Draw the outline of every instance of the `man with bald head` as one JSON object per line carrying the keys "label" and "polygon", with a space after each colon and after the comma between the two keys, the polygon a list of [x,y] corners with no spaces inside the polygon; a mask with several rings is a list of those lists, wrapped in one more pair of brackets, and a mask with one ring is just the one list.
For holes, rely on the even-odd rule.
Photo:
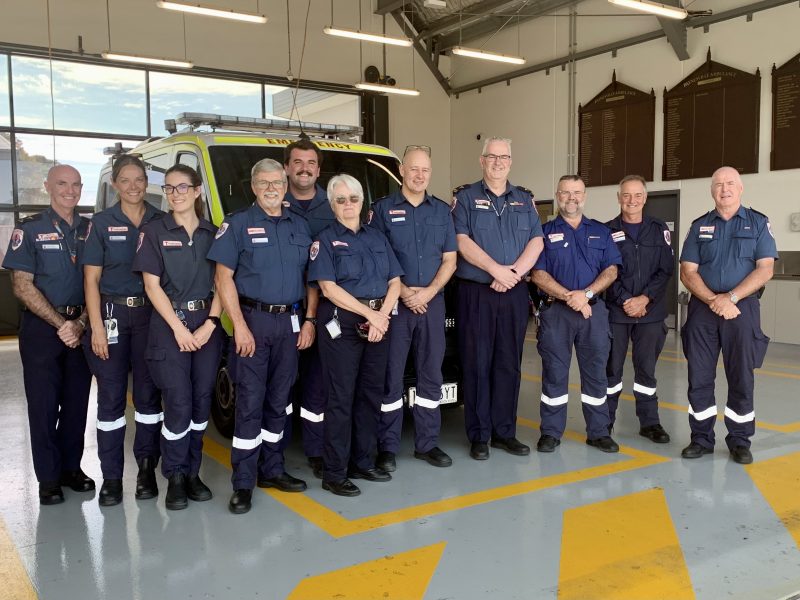
{"label": "man with bald head", "polygon": [[90,227],[89,220],[80,216],[76,208],[81,196],[82,183],[79,172],[69,165],[56,165],[49,170],[44,186],[50,197],[50,206],[44,211],[22,220],[13,231],[3,267],[12,271],[13,292],[24,305],[19,332],[19,345],[28,410],[32,455],[42,506],[64,502],[62,484],[78,492],[95,490],[95,484],[81,469],[91,376],[79,343],[87,321],[84,303],[83,275],[79,258]]}
{"label": "man with bald head", "polygon": [[779,257],[768,217],[759,212],[741,205],[743,183],[738,172],[730,167],[722,167],[713,173],[710,191],[716,207],[693,222],[683,246],[680,273],[681,281],[691,293],[687,321],[681,333],[684,351],[688,364],[691,443],[682,452],[682,458],[693,459],[713,452],[717,412],[714,389],[717,362],[721,350],[728,386],[728,396],[724,414],[728,432],[726,442],[733,460],[741,464],[751,464],[750,440],[755,430],[753,401],[754,369],[761,367],[769,340],[761,331],[759,298],[765,285],[773,275],[774,260]]}

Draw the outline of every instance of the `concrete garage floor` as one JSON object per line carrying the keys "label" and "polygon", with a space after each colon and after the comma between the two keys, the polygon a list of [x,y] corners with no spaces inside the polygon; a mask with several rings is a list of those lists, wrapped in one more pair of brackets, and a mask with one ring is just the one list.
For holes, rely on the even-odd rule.
{"label": "concrete garage floor", "polygon": [[[326,493],[311,475],[296,439],[287,456],[288,471],[309,481],[307,493],[290,495],[257,489],[251,513],[234,517],[226,510],[230,492],[229,443],[209,427],[202,475],[215,494],[214,500],[177,512],[166,511],[162,503],[167,483],[159,476],[161,495],[157,500],[134,500],[135,467],[129,450],[123,505],[100,510],[94,493],[78,494],[66,489],[65,504],[40,508],[30,456],[26,412],[16,340],[0,340],[0,385],[4,391],[0,436],[0,594],[1,598],[82,599],[295,599],[347,598],[504,599],[684,598],[768,600],[787,597],[800,589],[800,415],[797,402],[800,377],[800,347],[772,344],[764,368],[757,374],[757,431],[753,445],[755,463],[747,468],[732,463],[724,446],[724,424],[719,420],[717,453],[694,461],[681,460],[679,451],[690,441],[686,410],[686,367],[676,337],[671,333],[658,367],[662,422],[674,439],[669,445],[655,445],[640,436],[632,401],[622,401],[614,438],[623,446],[619,455],[607,455],[586,446],[577,387],[571,387],[569,433],[555,454],[515,457],[494,449],[488,462],[469,459],[461,409],[444,411],[441,446],[455,458],[453,468],[437,469],[412,457],[411,431],[407,428],[395,478],[388,485],[358,481],[364,493],[354,500]],[[531,333],[525,352],[518,438],[534,447],[537,437],[540,364]],[[92,406],[83,467],[100,484]],[[624,392],[630,400],[631,368],[627,368]],[[719,398],[725,398],[722,368],[718,371]]]}

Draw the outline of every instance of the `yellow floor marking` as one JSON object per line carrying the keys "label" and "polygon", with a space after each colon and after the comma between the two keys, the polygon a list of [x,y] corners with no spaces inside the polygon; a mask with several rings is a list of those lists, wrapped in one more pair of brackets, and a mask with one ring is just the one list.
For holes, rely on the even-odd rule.
{"label": "yellow floor marking", "polygon": [[795,540],[796,544],[800,549],[800,452],[754,463],[744,467],[762,494]]}
{"label": "yellow floor marking", "polygon": [[683,600],[695,597],[681,547],[671,519],[662,489],[652,489],[564,511],[558,596],[559,600],[584,600],[590,598],[602,598],[606,600]]}
{"label": "yellow floor marking", "polygon": [[0,587],[4,600],[36,600],[38,596],[23,565],[20,560],[14,543],[7,531],[3,521],[0,516]]}
{"label": "yellow floor marking", "polygon": [[[784,424],[774,424],[756,420],[756,427],[767,430],[785,433],[792,433],[800,431],[800,421]],[[688,412],[688,405],[683,405],[662,401],[660,398],[658,402],[660,408],[664,408],[681,412]],[[535,382],[541,382],[541,376],[529,374],[523,372],[521,376],[524,380]],[[621,394],[619,398],[628,401],[635,401],[635,396],[628,394]],[[580,384],[570,383],[568,387],[575,390],[580,390]],[[717,420],[724,420],[724,416],[718,413]]]}
{"label": "yellow floor marking", "polygon": [[446,543],[442,542],[432,545],[363,563],[304,579],[288,596],[287,600],[323,600],[327,599],[346,600],[422,600],[432,577],[443,553]]}
{"label": "yellow floor marking", "polygon": [[[271,489],[262,489],[264,493],[335,538],[348,536],[388,526],[509,498],[541,490],[642,468],[671,460],[661,456],[627,447],[622,445],[619,453],[629,456],[630,460],[616,461],[606,464],[519,482],[416,505],[397,510],[350,520],[332,510],[305,494],[289,494]],[[207,436],[204,439],[204,452],[224,466],[230,468],[230,449]],[[586,435],[566,431],[564,438],[584,444]],[[537,428],[538,424],[527,419],[519,418],[518,423],[523,426]]]}

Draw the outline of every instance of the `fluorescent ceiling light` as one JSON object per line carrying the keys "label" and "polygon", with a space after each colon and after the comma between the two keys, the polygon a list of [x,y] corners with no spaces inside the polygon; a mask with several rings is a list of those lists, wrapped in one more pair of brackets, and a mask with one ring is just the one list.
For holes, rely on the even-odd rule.
{"label": "fluorescent ceiling light", "polygon": [[661,3],[649,0],[609,0],[607,2],[620,6],[650,13],[664,17],[682,20],[688,18],[688,13],[685,8],[671,6]]}
{"label": "fluorescent ceiling light", "polygon": [[117,53],[108,51],[102,53],[102,57],[106,59],[111,60],[141,64],[148,64],[168,67],[187,68],[193,68],[193,62],[149,57]]}
{"label": "fluorescent ceiling light", "polygon": [[386,85],[364,82],[360,82],[353,85],[358,89],[379,92],[391,93],[395,94],[413,96],[419,96],[420,92],[415,89],[402,88]]}
{"label": "fluorescent ceiling light", "polygon": [[456,55],[493,61],[520,65],[526,63],[526,58],[497,53],[457,46],[452,48],[452,53]]}
{"label": "fluorescent ceiling light", "polygon": [[194,14],[228,19],[260,24],[264,24],[268,20],[266,16],[259,14],[207,7],[197,4],[192,4],[167,0],[157,0],[156,5],[161,8]]}
{"label": "fluorescent ceiling light", "polygon": [[412,46],[412,41],[408,38],[402,38],[362,32],[357,30],[329,27],[325,27],[323,30],[324,33],[329,35],[380,43],[399,46],[408,47]]}

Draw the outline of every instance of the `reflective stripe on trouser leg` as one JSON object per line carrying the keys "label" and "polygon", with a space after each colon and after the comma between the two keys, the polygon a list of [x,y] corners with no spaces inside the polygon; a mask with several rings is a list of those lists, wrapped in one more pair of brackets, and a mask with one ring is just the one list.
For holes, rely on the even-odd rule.
{"label": "reflective stripe on trouser leg", "polygon": [[438,445],[441,422],[439,403],[442,396],[442,364],[445,352],[445,304],[443,294],[439,294],[429,302],[426,313],[417,316],[417,325],[413,341],[417,378],[416,401],[413,410],[415,433],[415,451],[424,453]]}
{"label": "reflective stripe on trouser leg", "polygon": [[633,393],[636,403],[636,413],[642,428],[658,424],[660,422],[658,412],[658,397],[656,393],[657,382],[655,376],[655,371],[658,358],[663,348],[667,332],[667,328],[663,321],[649,323],[638,323],[633,325],[632,336],[632,359],[634,370],[634,380]]}
{"label": "reflective stripe on trouser leg", "polygon": [[[151,376],[144,358],[148,341],[149,323],[151,319],[152,307],[145,307],[131,308],[125,307],[130,324],[131,346],[132,398],[137,414],[149,416],[157,414],[163,419],[163,411],[161,394]],[[146,457],[151,457],[158,461],[161,453],[159,441],[160,435],[160,422],[154,423],[150,420],[136,420],[136,427],[133,444],[133,454],[137,462]],[[115,307],[116,314],[123,307]]]}
{"label": "reflective stripe on trouser leg", "polygon": [[626,359],[630,336],[633,325],[628,323],[613,323],[609,324],[612,336],[611,345],[606,366],[607,389],[606,394],[610,422],[614,424],[620,396],[623,390],[622,380],[624,363]]}
{"label": "reflective stripe on trouser leg", "polygon": [[387,363],[385,384],[378,427],[378,451],[399,452],[404,413],[402,396],[404,392],[404,376],[407,359],[415,329],[420,320],[401,301],[398,305],[397,314],[392,317],[392,334],[389,341],[389,355]]}
{"label": "reflective stripe on trouser leg", "polygon": [[715,441],[714,427],[716,419],[711,417],[716,415],[716,406],[714,392],[714,381],[716,376],[717,362],[720,352],[719,329],[721,318],[714,314],[707,305],[692,296],[688,306],[687,321],[681,331],[683,350],[687,360],[688,382],[688,399],[690,404],[689,421],[692,441],[706,448],[713,448]]}
{"label": "reflective stripe on trouser leg", "polygon": [[583,319],[582,315],[574,311],[574,315],[579,318],[575,341],[576,361],[580,370],[582,410],[586,424],[587,439],[595,439],[609,435],[610,418],[606,401],[607,378],[605,357],[609,354],[611,342],[607,308],[601,299],[592,308],[592,316],[588,319]]}
{"label": "reflective stripe on trouser leg", "polygon": [[190,426],[189,469],[188,473],[191,477],[199,473],[202,457],[203,438],[210,414],[217,372],[222,352],[222,338],[223,332],[221,328],[215,328],[210,339],[200,350],[193,352],[192,370],[193,388],[193,396],[192,417]]}
{"label": "reflective stripe on trouser leg", "polygon": [[304,452],[307,457],[321,457],[323,448],[323,442],[324,414],[326,402],[326,389],[323,372],[319,355],[318,344],[314,343],[307,349],[299,352],[299,377],[296,386],[300,386],[301,411],[300,409],[302,443]]}
{"label": "reflective stripe on trouser leg", "polygon": [[573,342],[575,335],[575,324],[569,313],[571,309],[558,303],[555,303],[540,312],[540,322],[537,332],[537,347],[542,363],[542,390],[540,402],[541,433],[557,439],[561,438],[566,425],[568,393],[568,381]]}

